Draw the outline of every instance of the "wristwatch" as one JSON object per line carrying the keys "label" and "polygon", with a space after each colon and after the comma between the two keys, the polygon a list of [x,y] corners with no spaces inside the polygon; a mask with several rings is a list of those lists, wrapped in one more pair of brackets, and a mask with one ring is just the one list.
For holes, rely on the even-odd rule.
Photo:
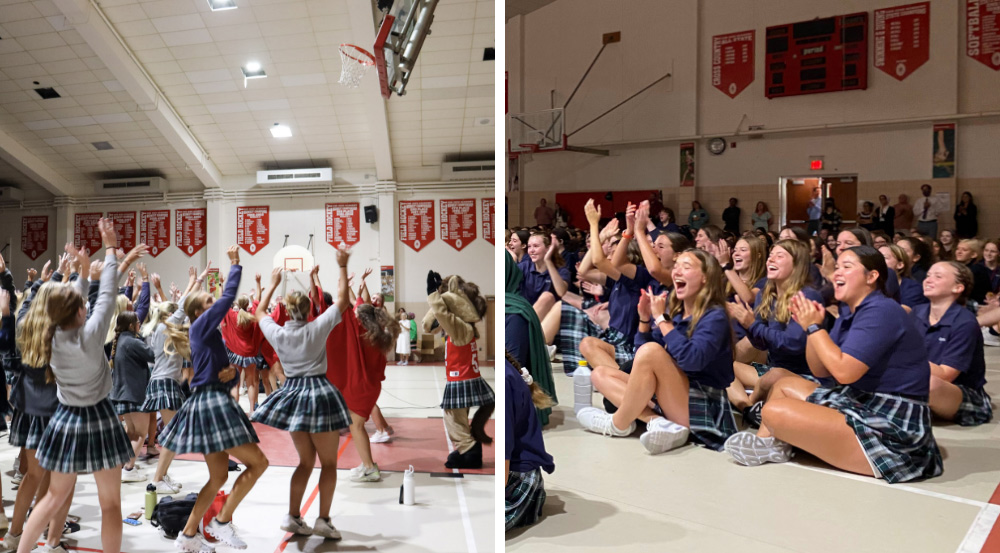
{"label": "wristwatch", "polygon": [[734,266],[733,262],[729,262],[721,267],[722,271],[725,272],[732,270],[733,270]]}
{"label": "wristwatch", "polygon": [[817,324],[812,324],[807,327],[806,333],[807,335],[811,335],[818,331],[823,330],[823,328]]}
{"label": "wristwatch", "polygon": [[654,320],[654,324],[659,325],[660,323],[664,323],[667,321],[662,313],[661,315],[655,318]]}

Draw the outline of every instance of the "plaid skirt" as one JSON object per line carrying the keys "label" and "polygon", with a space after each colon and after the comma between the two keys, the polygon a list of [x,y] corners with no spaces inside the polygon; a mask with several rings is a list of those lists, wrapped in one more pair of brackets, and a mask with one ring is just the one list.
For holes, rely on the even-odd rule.
{"label": "plaid skirt", "polygon": [[691,437],[694,441],[716,451],[723,451],[726,439],[738,430],[725,390],[713,388],[695,381],[690,381],[689,396],[689,420]]}
{"label": "plaid skirt", "polygon": [[249,443],[258,443],[259,439],[246,415],[229,393],[230,385],[217,383],[197,387],[191,397],[184,403],[164,430],[159,439],[162,446],[176,454],[193,453],[207,454],[225,450]]}
{"label": "plaid skirt", "polygon": [[974,389],[958,385],[962,392],[963,398],[958,410],[953,421],[962,426],[977,426],[989,422],[992,418],[992,413],[991,398],[983,388]]}
{"label": "plaid skirt", "polygon": [[42,435],[35,455],[42,469],[56,472],[88,474],[102,470],[119,467],[133,458],[133,450],[126,434],[109,400],[105,399],[96,405],[85,407],[68,406],[60,403]]}
{"label": "plaid skirt", "polygon": [[818,388],[807,398],[808,402],[834,409],[845,415],[847,423],[854,431],[873,470],[876,477],[884,478],[889,483],[905,482],[916,479],[938,476],[943,472],[942,458],[931,429],[931,412],[927,403],[904,398],[898,395],[866,392],[844,385],[833,388]]}
{"label": "plaid skirt", "polygon": [[132,413],[142,412],[141,409],[141,404],[135,402],[111,400],[114,410],[117,415],[122,416]]}
{"label": "plaid skirt", "polygon": [[227,349],[227,353],[230,364],[242,369],[244,369],[250,365],[257,365],[259,360],[257,356],[246,357],[238,355]]}
{"label": "plaid skirt", "polygon": [[253,414],[250,421],[262,423],[275,428],[291,432],[318,433],[336,431],[350,426],[351,418],[340,391],[329,382],[325,375],[316,376],[287,378],[286,385],[271,393]]}
{"label": "plaid skirt", "polygon": [[50,421],[50,417],[40,417],[27,414],[15,409],[12,416],[9,432],[9,442],[12,446],[19,447],[23,447],[30,450],[37,450],[42,438],[42,436]]}
{"label": "plaid skirt", "polygon": [[585,312],[563,302],[559,330],[560,350],[562,354],[564,372],[571,376],[578,366],[578,362],[584,359],[580,352],[580,344],[585,337],[595,337],[613,346],[615,350],[615,359],[619,366],[634,359],[634,349],[630,338],[614,328],[602,329],[589,318]]}
{"label": "plaid skirt", "polygon": [[139,410],[146,413],[155,412],[162,410],[167,410],[178,411],[184,402],[185,398],[181,385],[171,378],[158,378],[150,381],[147,387],[145,400]]}
{"label": "plaid skirt", "polygon": [[494,392],[481,376],[473,379],[446,383],[441,405],[442,409],[459,409],[495,403]]}
{"label": "plaid skirt", "polygon": [[534,524],[540,518],[546,495],[541,469],[537,468],[529,472],[510,471],[505,490],[505,531]]}

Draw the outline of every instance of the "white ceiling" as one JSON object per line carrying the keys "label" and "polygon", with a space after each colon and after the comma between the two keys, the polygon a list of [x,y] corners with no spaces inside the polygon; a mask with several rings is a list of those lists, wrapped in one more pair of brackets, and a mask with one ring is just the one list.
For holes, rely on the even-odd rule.
{"label": "white ceiling", "polygon": [[[483,49],[494,46],[494,2],[487,0],[441,0],[405,96],[373,104],[370,85],[352,90],[337,84],[341,68],[338,44],[350,41],[370,50],[376,20],[370,29],[356,28],[358,0],[237,0],[238,10],[211,12],[205,0],[99,0],[96,5],[122,40],[125,50],[160,91],[167,106],[139,105],[142,100],[120,81],[122,64],[109,55],[107,46],[69,24],[60,9],[66,1],[40,0],[21,2],[0,1],[0,130],[69,184],[61,193],[90,193],[94,179],[143,173],[166,176],[172,191],[200,189],[205,182],[191,158],[192,152],[204,152],[222,177],[249,175],[260,169],[320,165],[342,170],[374,170],[387,130],[393,168],[435,168],[447,158],[485,151],[492,160],[494,126],[477,126],[475,121],[494,117],[494,61],[482,61]],[[240,67],[252,60],[260,62],[269,77],[244,82]],[[293,138],[273,139],[268,129],[276,122],[292,127]],[[176,113],[186,131],[172,129],[161,116],[165,108]],[[53,86],[63,98],[42,100],[32,89]],[[196,145],[187,150],[177,146],[188,132]],[[97,151],[91,142],[110,141],[113,150]],[[373,69],[365,80],[378,79]]]}
{"label": "white ceiling", "polygon": [[556,0],[506,0],[506,7],[505,14],[507,20],[517,15],[525,15],[543,7],[555,1]]}

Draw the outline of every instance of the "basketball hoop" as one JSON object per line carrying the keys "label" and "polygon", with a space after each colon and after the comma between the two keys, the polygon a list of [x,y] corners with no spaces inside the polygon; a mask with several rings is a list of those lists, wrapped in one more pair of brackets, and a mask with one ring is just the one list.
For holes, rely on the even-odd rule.
{"label": "basketball hoop", "polygon": [[355,45],[344,43],[339,48],[342,65],[342,69],[339,84],[352,88],[358,88],[362,79],[368,70],[375,65],[375,60],[373,55],[367,51]]}

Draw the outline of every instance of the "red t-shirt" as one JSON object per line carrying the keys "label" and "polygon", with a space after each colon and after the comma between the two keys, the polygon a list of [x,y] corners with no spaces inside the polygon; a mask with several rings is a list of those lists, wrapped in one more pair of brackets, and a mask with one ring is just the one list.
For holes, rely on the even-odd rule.
{"label": "red t-shirt", "polygon": [[256,321],[244,326],[240,326],[237,321],[239,312],[235,310],[231,310],[227,312],[220,326],[223,338],[228,349],[237,355],[244,357],[252,357],[256,356],[259,350],[262,338]]}
{"label": "red t-shirt", "polygon": [[454,382],[470,380],[481,376],[479,369],[476,342],[475,340],[464,346],[459,347],[454,345],[450,337],[447,338],[445,352],[446,360],[447,382]]}

